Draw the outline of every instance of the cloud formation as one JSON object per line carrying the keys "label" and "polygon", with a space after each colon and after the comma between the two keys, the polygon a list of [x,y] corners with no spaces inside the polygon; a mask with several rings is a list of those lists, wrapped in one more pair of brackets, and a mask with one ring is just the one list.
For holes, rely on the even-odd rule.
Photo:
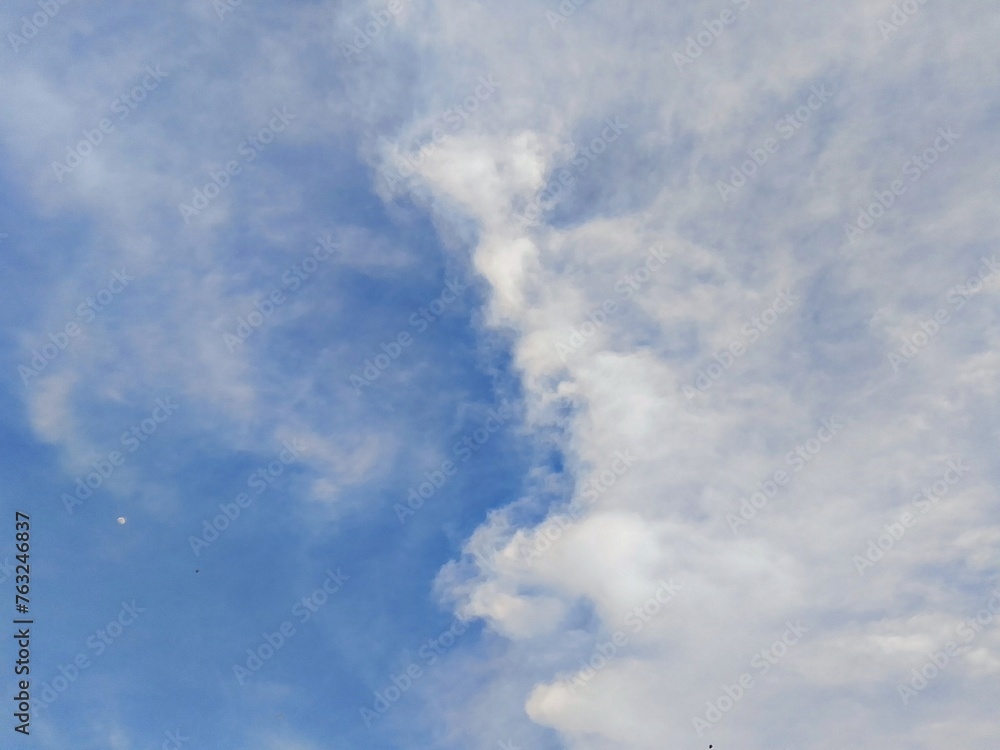
{"label": "cloud formation", "polygon": [[[115,502],[130,502],[129,532],[150,517],[176,526],[175,546],[188,556],[185,539],[288,441],[305,446],[282,490],[287,516],[251,507],[231,546],[269,530],[292,538],[290,558],[315,564],[296,591],[332,564],[317,553],[348,524],[370,524],[371,546],[356,550],[357,591],[415,549],[424,554],[409,586],[422,592],[404,626],[348,590],[352,624],[317,624],[314,636],[332,663],[357,670],[336,687],[356,747],[404,740],[483,750],[503,744],[569,750],[893,746],[934,750],[983,744],[998,734],[990,690],[1000,668],[996,489],[999,355],[996,183],[997,19],[988,2],[808,5],[783,0],[469,3],[452,0],[257,5],[186,0],[163,18],[156,9],[90,9],[75,3],[22,3],[2,21],[8,61],[1,112],[5,190],[25,213],[3,217],[25,271],[11,286],[7,393],[68,492],[162,396],[176,398],[182,413],[101,488]],[[406,649],[441,631],[421,600],[432,593],[450,618],[477,625],[370,733],[355,710],[410,662]],[[402,525],[391,508],[453,456],[450,445],[486,423],[489,391],[517,417]],[[330,679],[275,666],[251,698],[226,697],[226,714],[330,685]],[[261,730],[272,748],[323,747],[323,732]],[[124,711],[90,732],[113,746],[131,747]],[[362,663],[368,620],[401,643]],[[514,441],[528,458],[524,477],[505,477]],[[52,723],[44,746],[61,746],[66,730]],[[407,586],[384,582],[387,601]],[[274,616],[254,605],[250,621]]]}

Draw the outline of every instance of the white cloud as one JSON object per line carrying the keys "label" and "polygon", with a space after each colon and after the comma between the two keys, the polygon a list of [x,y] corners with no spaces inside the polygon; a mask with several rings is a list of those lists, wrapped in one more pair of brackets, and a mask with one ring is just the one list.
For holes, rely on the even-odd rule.
{"label": "white cloud", "polygon": [[[927,5],[889,45],[877,33],[883,9],[862,2],[832,9],[754,6],[686,71],[644,42],[645,34],[682,42],[718,9],[707,4],[674,10],[637,2],[627,6],[583,6],[550,33],[542,9],[517,4],[484,20],[475,10],[445,14],[412,35],[441,45],[424,58],[457,60],[452,76],[433,76],[435,87],[457,91],[474,69],[497,71],[505,109],[440,146],[418,166],[440,224],[475,221],[474,265],[493,288],[488,323],[514,330],[513,352],[527,392],[529,426],[560,425],[567,464],[577,474],[577,498],[616,449],[634,449],[641,461],[576,521],[554,507],[549,521],[519,529],[511,514],[495,513],[469,550],[490,538],[495,555],[475,571],[450,565],[439,579],[445,596],[510,639],[525,639],[517,654],[553,650],[576,625],[555,615],[588,601],[595,611],[594,639],[613,631],[627,602],[664,575],[686,583],[676,613],[643,633],[642,643],[572,696],[558,667],[518,704],[497,709],[551,726],[570,748],[643,748],[697,740],[690,718],[777,636],[787,618],[808,621],[810,633],[717,728],[745,747],[770,747],[773,727],[799,721],[781,701],[791,693],[819,706],[830,684],[888,716],[899,708],[895,685],[984,593],[999,569],[967,533],[997,526],[988,499],[996,465],[989,428],[969,421],[970,404],[996,416],[988,379],[996,312],[985,304],[952,321],[906,373],[893,373],[885,354],[946,300],[947,289],[970,274],[994,222],[991,212],[969,213],[966,197],[982,194],[992,168],[976,162],[986,132],[985,109],[955,71],[976,69],[990,42],[975,31],[965,55],[950,43],[934,45],[935,71],[926,72],[927,41],[964,36],[961,24]],[[518,227],[517,212],[567,161],[560,145],[614,113],[629,123],[628,135],[577,179],[576,191],[533,228]],[[957,456],[977,467],[950,496],[940,518],[915,527],[866,579],[858,577],[850,559]],[[962,127],[966,146],[941,157],[855,249],[841,230],[874,191],[903,176],[906,163],[942,126]],[[730,203],[723,206],[713,185],[816,86],[826,82],[837,92]],[[735,539],[724,517],[779,468],[794,476]],[[615,294],[615,280],[638,265],[657,241],[673,250],[669,266],[629,301]],[[867,724],[865,742],[891,742],[910,729],[925,748],[952,746],[915,728],[934,721],[912,714]],[[681,390],[734,341],[747,349],[712,387],[689,402]],[[573,354],[561,359],[556,348],[608,297],[622,304]],[[843,432],[797,469],[786,455],[814,437],[823,417],[844,421]],[[856,736],[835,707],[813,717],[809,734],[847,745]],[[754,338],[743,328],[787,287],[801,299]],[[944,679],[959,696],[976,689],[966,669],[993,660],[986,652],[960,660]],[[976,708],[930,693],[920,696],[926,710],[963,711],[972,725],[989,719]],[[535,543],[559,516],[562,535],[540,559],[528,562],[517,550]],[[517,55],[490,47],[500,38],[517,40]],[[892,101],[902,79],[921,92]],[[955,575],[967,582],[961,595],[947,583]],[[794,39],[774,35],[775,28],[795,29]]]}
{"label": "white cloud", "polygon": [[[258,177],[232,184],[204,219],[185,229],[176,208],[279,105],[297,113],[286,145],[361,154],[383,199],[405,219],[408,189],[420,189],[448,251],[478,272],[489,291],[483,326],[508,337],[525,393],[526,430],[558,441],[575,486],[548,513],[565,521],[557,540],[536,560],[518,551],[541,540],[546,524],[523,519],[552,499],[543,482],[473,535],[493,559],[445,568],[438,589],[462,616],[481,618],[490,626],[487,674],[467,679],[457,658],[446,679],[457,709],[440,720],[470,747],[495,747],[498,719],[549,726],[571,750],[641,749],[700,742],[691,720],[745,671],[756,685],[712,730],[747,750],[761,750],[807,737],[810,748],[900,744],[935,750],[996,738],[996,723],[981,686],[1000,665],[998,629],[978,636],[907,714],[894,687],[984,604],[997,573],[996,455],[997,280],[957,309],[946,295],[973,273],[996,236],[995,185],[996,15],[985,1],[955,8],[927,3],[888,41],[877,26],[892,8],[859,0],[828,6],[752,2],[691,65],[679,70],[671,55],[730,3],[586,3],[552,29],[540,4],[521,0],[498,7],[446,0],[432,5],[412,3],[351,63],[338,47],[377,3],[276,13],[259,39],[247,34],[241,9],[220,23],[197,2],[202,44],[161,56],[172,75],[160,94],[63,184],[53,185],[50,163],[130,80],[122,73],[100,89],[79,85],[113,69],[140,71],[165,45],[125,35],[117,59],[70,66],[69,39],[88,24],[65,16],[32,45],[52,52],[49,64],[13,63],[0,119],[13,172],[43,212],[86,212],[94,235],[71,256],[88,269],[135,264],[137,295],[87,331],[88,348],[63,357],[26,398],[35,432],[77,460],[93,448],[76,427],[83,389],[109,401],[170,384],[197,403],[203,426],[255,451],[292,436],[312,445],[315,499],[332,501],[399,450],[391,430],[344,397],[347,382],[329,387],[330,404],[301,404],[314,380],[274,376],[245,351],[228,356],[218,331],[258,294],[254,281],[217,270],[228,263],[226,233],[239,218],[287,248],[302,234],[288,227],[308,198],[296,175],[258,163]],[[851,559],[958,457],[973,467],[933,517],[923,518],[863,577]],[[684,592],[575,695],[567,688],[582,659],[667,577],[682,583]],[[415,156],[440,112],[466,96],[486,73],[496,75],[498,90],[469,121],[420,160],[413,181],[389,190],[379,174]],[[836,93],[725,203],[716,187],[817,84]],[[905,164],[949,125],[963,135],[857,242],[848,242],[842,228],[895,179],[908,180]],[[412,254],[351,225],[331,228],[359,248],[341,266],[387,278],[413,267]],[[725,517],[779,469],[792,478],[735,536]],[[918,355],[896,372],[886,357],[941,307],[952,317]],[[638,457],[577,519],[565,520],[566,506],[608,471],[617,450]],[[750,660],[800,618],[810,633],[764,675]],[[615,284],[646,261],[653,246],[666,247],[670,262],[627,298]],[[789,454],[812,439],[825,417],[844,421],[843,432],[797,469]],[[563,169],[573,186],[529,226],[520,217]],[[572,160],[614,116],[628,124],[620,138],[578,168]],[[693,400],[683,392],[735,342],[746,348]],[[801,298],[764,330],[745,328],[785,288]],[[558,349],[609,299],[618,307],[566,357]],[[58,290],[67,304],[92,291],[90,275]],[[40,340],[52,326],[47,318],[24,341]]]}

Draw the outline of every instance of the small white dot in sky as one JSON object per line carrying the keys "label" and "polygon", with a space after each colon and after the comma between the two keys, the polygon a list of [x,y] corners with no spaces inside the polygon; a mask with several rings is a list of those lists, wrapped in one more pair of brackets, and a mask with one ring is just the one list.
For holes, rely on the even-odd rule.
{"label": "small white dot in sky", "polygon": [[118,517],[117,521],[119,525],[124,525],[126,522],[126,518],[124,517]]}

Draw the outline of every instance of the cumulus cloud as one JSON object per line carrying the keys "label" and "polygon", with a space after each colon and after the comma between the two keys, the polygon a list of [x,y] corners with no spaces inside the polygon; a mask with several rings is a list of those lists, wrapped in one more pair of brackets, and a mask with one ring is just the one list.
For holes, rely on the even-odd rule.
{"label": "cumulus cloud", "polygon": [[[732,24],[716,24],[716,5],[668,7],[638,3],[623,7],[581,6],[549,26],[543,8],[516,4],[485,19],[474,9],[429,16],[417,38],[438,37],[458,66],[427,84],[457,91],[474,69],[496,71],[503,107],[425,155],[415,172],[440,223],[474,221],[473,263],[493,289],[486,324],[514,330],[513,352],[536,428],[557,424],[575,487],[549,517],[527,526],[495,513],[469,550],[478,553],[473,569],[448,566],[439,582],[463,615],[481,617],[503,637],[524,641],[516,653],[562,652],[565,663],[502,709],[555,729],[567,748],[654,747],[688,744],[709,733],[752,748],[809,736],[809,748],[910,738],[921,747],[937,747],[938,735],[921,731],[945,710],[966,715],[965,737],[979,732],[976,671],[990,660],[952,632],[962,616],[987,604],[996,560],[957,542],[978,526],[996,530],[990,487],[997,468],[990,447],[996,404],[985,368],[996,337],[993,281],[955,291],[990,258],[991,213],[968,211],[994,170],[976,159],[990,129],[977,85],[960,84],[958,76],[990,57],[986,35],[926,4],[894,23],[891,10],[859,3],[833,11],[737,3]],[[583,627],[595,643],[608,640],[627,611],[670,575],[685,583],[671,616],[655,623],[579,691],[567,689],[580,659],[559,646],[582,625],[570,613],[584,602],[594,613]],[[930,714],[904,713],[898,685],[949,642],[960,646],[944,676],[950,696],[931,689],[916,698]],[[937,519],[911,500],[961,458],[971,467],[942,498]],[[763,673],[751,660],[781,637],[788,620],[803,622],[809,633]],[[622,448],[637,453],[637,463],[592,505],[584,496]],[[704,718],[745,672],[756,682],[714,722]],[[619,144],[600,141],[601,122],[618,114],[628,124]],[[669,261],[624,287],[657,245],[668,249]],[[541,221],[525,224],[520,211],[545,191]],[[670,57],[692,37],[701,51],[680,68]],[[499,39],[517,38],[518,56],[490,48]],[[879,559],[860,575],[852,559],[866,553]],[[971,404],[991,416],[969,421]],[[908,508],[913,526],[896,522]],[[932,70],[915,53],[935,59]]]}

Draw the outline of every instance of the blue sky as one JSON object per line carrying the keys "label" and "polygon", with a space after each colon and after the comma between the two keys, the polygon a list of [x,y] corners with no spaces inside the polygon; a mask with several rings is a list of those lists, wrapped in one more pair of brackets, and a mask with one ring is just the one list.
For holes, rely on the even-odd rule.
{"label": "blue sky", "polygon": [[[105,7],[19,0],[0,13],[4,95],[0,100],[0,250],[4,258],[0,378],[3,508],[31,515],[32,734],[19,736],[9,715],[3,747],[139,750],[144,748],[630,750],[985,746],[1000,734],[992,694],[1000,668],[1000,518],[997,514],[1000,346],[997,222],[997,17],[990,4],[707,2],[312,2],[264,4],[204,0]],[[2,553],[5,589],[13,598],[13,542]]]}

